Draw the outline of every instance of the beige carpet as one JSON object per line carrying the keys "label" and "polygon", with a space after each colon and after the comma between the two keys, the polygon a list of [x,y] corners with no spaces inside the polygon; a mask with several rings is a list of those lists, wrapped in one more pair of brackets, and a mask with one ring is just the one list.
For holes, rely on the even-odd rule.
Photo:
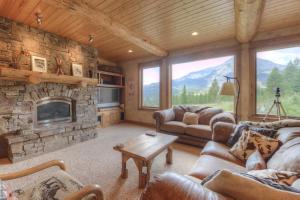
{"label": "beige carpet", "polygon": [[[128,171],[128,179],[120,179],[121,163],[121,157],[120,153],[113,150],[114,145],[125,141],[141,134],[150,128],[124,123],[119,125],[114,126],[103,129],[99,129],[99,134],[97,139],[92,140],[71,146],[61,150],[46,154],[24,161],[13,164],[0,165],[0,173],[11,172],[33,166],[40,163],[54,159],[61,159],[65,161],[68,172],[84,184],[99,184],[104,191],[105,199],[110,200],[118,199],[123,200],[133,200],[138,198],[142,190],[138,189],[138,173],[133,161],[129,160],[127,165]],[[152,175],[163,173],[165,171],[171,171],[183,174],[187,174],[198,158],[201,149],[181,144],[174,144],[173,161],[173,165],[165,165],[165,153],[160,154],[154,161],[152,168]],[[52,169],[30,177],[18,179],[18,182],[8,182],[10,186],[15,188],[19,185],[29,184],[33,182],[36,177],[58,169]]]}

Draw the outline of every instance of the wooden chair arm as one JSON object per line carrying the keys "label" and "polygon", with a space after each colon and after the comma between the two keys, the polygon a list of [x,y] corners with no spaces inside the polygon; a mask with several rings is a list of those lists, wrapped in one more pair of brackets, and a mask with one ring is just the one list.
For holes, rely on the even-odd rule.
{"label": "wooden chair arm", "polygon": [[104,199],[102,190],[100,186],[98,185],[87,185],[78,191],[71,194],[64,199],[65,200],[80,200],[86,196],[92,194],[94,194],[96,198],[94,199],[97,200],[102,200]]}
{"label": "wooden chair arm", "polygon": [[16,172],[9,173],[5,174],[0,174],[0,179],[3,180],[10,180],[19,178],[33,174],[48,168],[55,166],[59,167],[60,169],[65,171],[66,169],[64,162],[65,161],[59,160],[52,160],[30,168]]}

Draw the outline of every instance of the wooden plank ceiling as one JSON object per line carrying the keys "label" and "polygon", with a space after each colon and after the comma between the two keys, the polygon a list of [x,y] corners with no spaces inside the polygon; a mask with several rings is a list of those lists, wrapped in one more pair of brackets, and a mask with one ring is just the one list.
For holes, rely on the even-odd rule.
{"label": "wooden plank ceiling", "polygon": [[[184,48],[235,37],[235,27],[234,4],[234,0],[90,0],[85,2],[110,17],[114,20],[124,25],[131,30],[150,39],[155,44],[167,51]],[[89,34],[94,35],[95,39],[92,45],[99,49],[100,55],[113,61],[121,61],[146,56],[151,54],[143,49],[118,37],[115,36],[103,28],[84,18],[75,15],[62,9],[58,9],[47,4],[41,0],[0,0],[0,15],[32,26],[37,27],[35,15],[36,12],[41,12],[43,19],[43,23],[39,28],[84,43],[88,43],[88,38]],[[267,31],[300,24],[300,0],[266,0],[260,25],[258,31]],[[195,31],[199,33],[196,37],[190,34]],[[133,50],[133,53],[128,53],[129,49]]]}

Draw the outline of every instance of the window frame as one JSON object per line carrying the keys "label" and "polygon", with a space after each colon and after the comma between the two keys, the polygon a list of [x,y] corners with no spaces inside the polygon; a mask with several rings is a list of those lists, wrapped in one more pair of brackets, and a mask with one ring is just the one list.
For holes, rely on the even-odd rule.
{"label": "window frame", "polygon": [[[153,110],[153,111],[161,109],[162,101],[161,102],[162,96],[162,92],[161,94],[162,86],[162,63],[159,59],[158,61],[153,61],[139,64],[139,75],[138,73],[139,80],[139,84],[138,105],[138,109],[141,110]],[[149,68],[156,68],[154,67],[159,67],[159,105],[156,107],[144,106],[143,103],[143,70]]]}
{"label": "window frame", "polygon": [[[263,114],[257,113],[257,53],[260,52],[265,51],[269,51],[283,49],[287,48],[300,47],[300,41],[289,41],[287,42],[279,40],[278,42],[273,43],[269,43],[269,41],[265,41],[260,44],[256,43],[253,44],[250,51],[250,65],[254,75],[251,79],[251,82],[253,86],[251,90],[252,95],[251,95],[253,104],[250,109],[251,109],[251,114],[250,119],[257,120],[262,120],[265,116],[267,114]],[[275,115],[269,114],[268,120],[278,120],[278,117]],[[287,115],[287,118],[294,119],[300,119],[300,116],[291,116]]]}
{"label": "window frame", "polygon": [[[220,57],[233,56],[234,58],[234,76],[238,78],[239,82],[240,80],[240,76],[241,72],[239,71],[242,70],[236,66],[240,66],[240,48],[234,47],[231,48],[226,48],[218,50],[199,52],[199,54],[186,56],[186,57],[179,58],[172,61],[169,61],[168,66],[168,98],[169,96],[168,102],[168,106],[171,107],[173,106],[172,97],[172,65],[174,64],[178,64],[182,63],[191,62],[202,60],[212,59]],[[235,94],[234,98],[233,107],[234,109],[236,105],[236,100],[237,96]],[[235,109],[229,113],[231,113],[235,114]],[[241,107],[239,106],[238,111],[239,114],[240,112]],[[239,102],[241,99],[240,97]],[[239,104],[240,105],[240,101]]]}

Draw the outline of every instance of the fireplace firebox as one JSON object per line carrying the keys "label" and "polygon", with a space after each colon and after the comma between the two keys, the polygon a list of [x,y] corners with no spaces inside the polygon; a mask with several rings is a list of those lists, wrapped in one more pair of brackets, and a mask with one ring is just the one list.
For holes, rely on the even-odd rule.
{"label": "fireplace firebox", "polygon": [[58,123],[66,123],[75,121],[75,101],[69,98],[63,97],[47,97],[42,99],[36,103],[35,120],[35,125],[38,126],[47,126],[52,125]]}

